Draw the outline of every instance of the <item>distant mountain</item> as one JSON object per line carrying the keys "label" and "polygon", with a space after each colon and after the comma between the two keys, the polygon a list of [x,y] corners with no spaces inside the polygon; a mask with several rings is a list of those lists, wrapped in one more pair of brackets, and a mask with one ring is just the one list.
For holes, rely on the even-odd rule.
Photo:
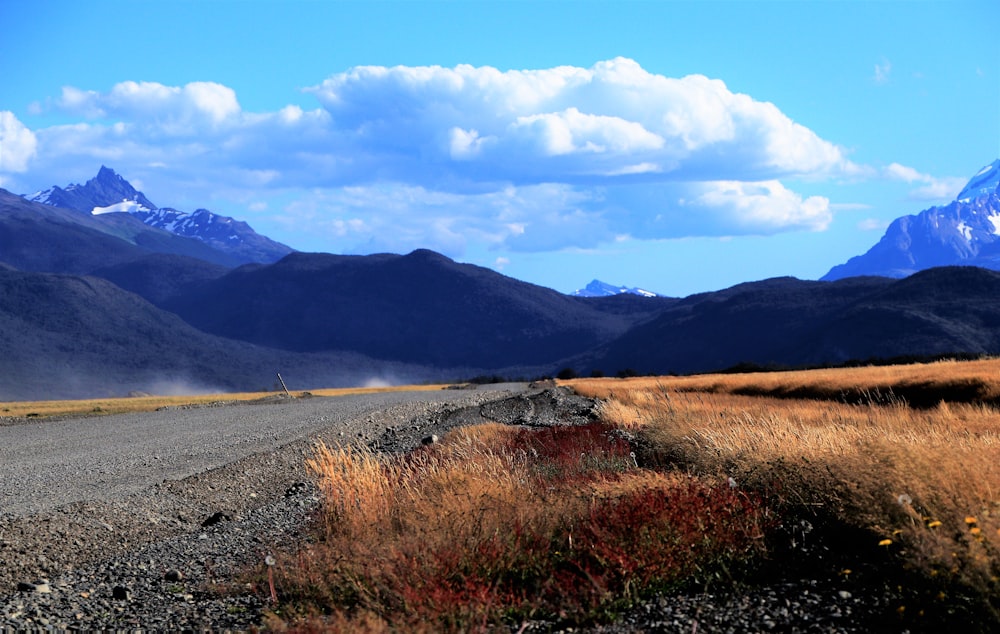
{"label": "distant mountain", "polygon": [[205,262],[207,266],[215,265],[229,268],[239,263],[235,258],[212,248],[201,241],[183,237],[146,225],[130,214],[84,214],[65,208],[31,202],[0,188],[0,261],[22,270],[59,273],[88,274],[102,267],[122,264],[155,253],[194,258]]}
{"label": "distant mountain", "polygon": [[102,166],[96,177],[82,185],[72,184],[63,189],[58,186],[24,197],[34,202],[71,209],[94,215],[100,215],[123,212],[133,215],[145,224],[182,236],[196,239],[233,258],[239,263],[272,263],[294,250],[257,233],[246,223],[202,209],[190,213],[171,208],[159,208],[112,169]]}
{"label": "distant mountain", "polygon": [[70,184],[65,189],[55,186],[25,197],[34,202],[96,214],[114,211],[152,210],[157,207],[133,187],[126,180],[109,168],[102,166],[96,177],[88,181],[84,185]]}
{"label": "distant mountain", "polygon": [[603,297],[621,294],[629,294],[647,297],[659,297],[657,293],[638,288],[612,285],[595,279],[582,289],[574,291],[571,295],[581,297]]}
{"label": "distant mountain", "polygon": [[854,277],[832,282],[815,282],[784,278],[744,284],[722,291],[689,297],[674,303],[654,318],[636,326],[616,340],[574,361],[580,371],[596,368],[608,372],[628,368],[640,373],[686,373],[714,371],[743,364],[786,366],[833,364],[854,360],[961,353],[992,354],[1000,353],[1000,273],[973,267],[944,267],[923,271],[901,281],[882,277]]}
{"label": "distant mountain", "polygon": [[214,334],[288,350],[350,350],[378,358],[445,367],[468,366],[499,368],[550,365],[618,336],[639,319],[648,317],[664,305],[655,300],[611,301],[617,298],[576,298],[501,275],[489,269],[458,263],[432,251],[418,250],[406,255],[343,256],[295,253],[272,265],[241,267],[164,305],[196,327]]}
{"label": "distant mountain", "polygon": [[264,348],[209,335],[192,328],[175,315],[166,312],[104,280],[88,277],[22,272],[0,264],[0,400],[14,400],[122,396],[133,390],[164,393],[210,390],[270,390],[279,371],[291,389],[359,385],[372,378],[405,381],[442,380],[440,375],[418,366],[373,361],[361,355],[345,353],[302,354]]}
{"label": "distant mountain", "polygon": [[929,208],[916,215],[903,216],[893,221],[880,241],[865,254],[851,258],[847,263],[835,266],[821,279],[830,281],[858,275],[875,275],[900,278],[928,268],[951,265],[971,265],[1000,271],[1000,159],[977,172],[953,202],[947,205]]}

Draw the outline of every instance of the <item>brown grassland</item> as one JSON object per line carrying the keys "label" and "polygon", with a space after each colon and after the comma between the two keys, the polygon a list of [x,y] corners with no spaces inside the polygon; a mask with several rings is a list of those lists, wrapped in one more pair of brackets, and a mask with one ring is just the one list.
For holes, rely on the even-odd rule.
{"label": "brown grassland", "polygon": [[[580,394],[601,399],[601,420],[587,426],[527,430],[492,424],[453,431],[439,443],[405,456],[387,457],[352,448],[319,446],[308,464],[324,495],[324,511],[309,545],[278,554],[276,567],[254,572],[260,588],[268,570],[276,599],[267,627],[300,631],[470,631],[512,626],[537,617],[574,625],[608,620],[648,594],[717,586],[735,591],[793,567],[837,567],[832,573],[855,592],[877,592],[885,599],[875,623],[930,632],[947,623],[973,632],[1000,628],[1000,416],[1000,360],[782,373],[622,379],[584,379],[567,382]],[[806,562],[796,543],[810,540],[824,543],[825,559]]]}

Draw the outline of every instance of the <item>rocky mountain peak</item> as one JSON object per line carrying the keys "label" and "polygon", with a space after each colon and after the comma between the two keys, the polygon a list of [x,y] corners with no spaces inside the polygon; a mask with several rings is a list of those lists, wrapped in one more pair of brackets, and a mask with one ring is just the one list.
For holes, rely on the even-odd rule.
{"label": "rocky mountain peak", "polygon": [[73,184],[63,189],[57,186],[25,198],[35,202],[71,209],[95,215],[123,212],[130,214],[149,226],[165,230],[173,234],[196,239],[223,253],[236,257],[242,262],[273,262],[292,252],[291,248],[257,233],[246,223],[202,209],[190,213],[167,207],[160,209],[123,177],[110,168],[102,165],[96,176],[83,185]]}
{"label": "rocky mountain peak", "polygon": [[970,265],[1000,271],[1000,159],[982,168],[972,177],[957,198],[947,205],[931,207],[916,214],[899,217],[891,223],[881,240],[864,254],[851,258],[848,262],[833,267],[822,279],[829,281],[853,276],[872,275],[900,278],[933,267],[955,265]]}
{"label": "rocky mountain peak", "polygon": [[992,163],[984,167],[974,176],[970,180],[957,197],[957,200],[965,202],[972,199],[996,193],[1000,194],[1000,158]]}

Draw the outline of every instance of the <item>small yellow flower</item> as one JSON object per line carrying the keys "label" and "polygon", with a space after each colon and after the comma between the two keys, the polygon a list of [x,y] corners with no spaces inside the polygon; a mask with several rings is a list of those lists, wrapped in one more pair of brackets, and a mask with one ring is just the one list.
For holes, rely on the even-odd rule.
{"label": "small yellow flower", "polygon": [[968,524],[975,524],[978,522],[977,521],[976,517],[972,516],[967,516],[965,519],[965,523]]}
{"label": "small yellow flower", "polygon": [[973,535],[978,535],[981,533],[981,529],[978,527],[972,527],[969,532]]}
{"label": "small yellow flower", "polygon": [[850,569],[843,569],[841,572],[841,574],[845,576],[845,577],[850,575],[852,572],[852,570]]}
{"label": "small yellow flower", "polygon": [[902,529],[895,529],[894,531],[893,529],[892,535],[895,536],[899,535],[903,532]]}
{"label": "small yellow flower", "polygon": [[930,521],[927,525],[928,528],[935,528],[941,525],[942,524],[939,520]]}
{"label": "small yellow flower", "polygon": [[892,544],[892,540],[890,539],[884,539],[880,541],[878,545],[881,546],[888,546]]}

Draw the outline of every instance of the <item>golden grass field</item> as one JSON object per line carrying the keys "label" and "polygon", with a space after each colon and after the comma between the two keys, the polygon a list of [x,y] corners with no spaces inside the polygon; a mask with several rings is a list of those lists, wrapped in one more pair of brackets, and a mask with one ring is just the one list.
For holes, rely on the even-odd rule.
{"label": "golden grass field", "polygon": [[[1000,360],[756,374],[563,381],[581,394],[601,399],[601,422],[592,428],[557,431],[514,430],[495,425],[456,430],[438,444],[406,457],[388,458],[353,449],[320,447],[308,464],[323,491],[326,511],[310,546],[282,555],[278,567],[278,597],[268,627],[298,631],[469,631],[540,616],[581,624],[609,619],[648,593],[725,580],[781,553],[788,526],[823,525],[810,539],[858,538],[844,556],[870,558],[855,565],[868,571],[867,585],[891,596],[885,623],[925,632],[952,622],[967,631],[997,631],[1000,615]],[[834,573],[847,583],[851,563]],[[626,448],[612,439],[634,438]],[[737,583],[753,583],[752,573]]]}
{"label": "golden grass field", "polygon": [[[871,530],[888,549],[897,551],[906,563],[932,576],[947,576],[999,598],[1000,578],[1000,413],[994,404],[1000,391],[1000,359],[966,362],[950,361],[915,365],[758,374],[641,378],[619,380],[587,379],[573,381],[571,386],[581,394],[604,399],[603,416],[615,424],[640,431],[661,455],[693,473],[724,473],[751,486],[761,486],[770,478],[789,477],[797,482],[802,503],[823,507],[848,524]],[[935,406],[912,408],[899,394],[911,393],[917,388],[936,395],[959,394],[960,400],[939,400]],[[838,396],[857,403],[859,395],[869,395],[867,404],[838,403]],[[958,387],[975,385],[977,397],[971,398]],[[788,398],[788,394],[810,395],[814,398]],[[743,394],[774,394],[780,398]]]}

